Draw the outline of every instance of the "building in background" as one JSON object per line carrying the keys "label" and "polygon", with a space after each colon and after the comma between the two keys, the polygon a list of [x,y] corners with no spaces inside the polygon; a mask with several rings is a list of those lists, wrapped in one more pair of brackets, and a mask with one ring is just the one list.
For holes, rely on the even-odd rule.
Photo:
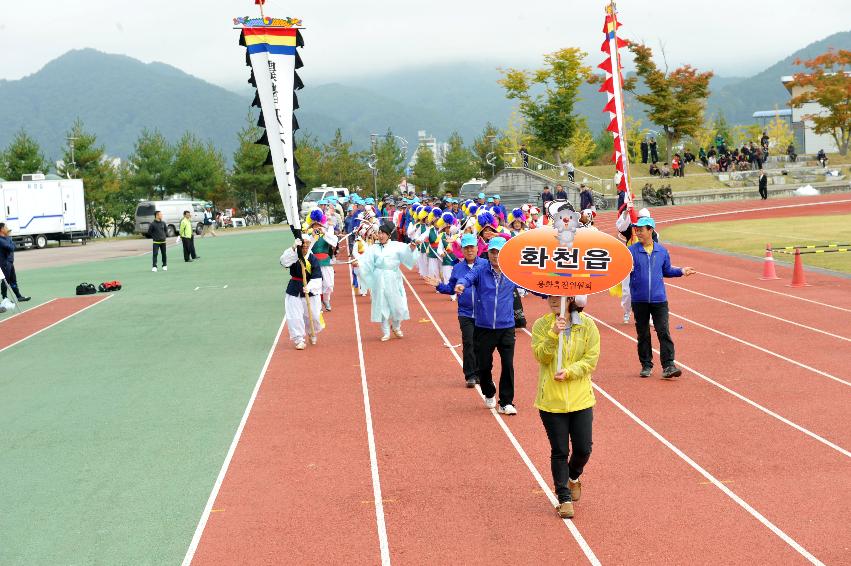
{"label": "building in background", "polygon": [[[815,154],[822,149],[828,153],[838,153],[838,148],[834,139],[830,134],[818,134],[813,130],[814,124],[811,120],[806,120],[804,116],[826,114],[827,110],[816,102],[809,102],[799,107],[791,109],[791,126],[793,131],[795,148],[799,154]],[[805,87],[792,86],[793,76],[784,76],[780,79],[792,98],[806,92]]]}
{"label": "building in background", "polygon": [[426,146],[431,150],[438,168],[442,168],[445,154],[448,150],[448,144],[444,142],[438,142],[436,137],[427,135],[426,130],[418,130],[417,150],[413,151],[413,155],[408,165],[408,172],[412,171],[417,161],[417,152],[421,146]]}

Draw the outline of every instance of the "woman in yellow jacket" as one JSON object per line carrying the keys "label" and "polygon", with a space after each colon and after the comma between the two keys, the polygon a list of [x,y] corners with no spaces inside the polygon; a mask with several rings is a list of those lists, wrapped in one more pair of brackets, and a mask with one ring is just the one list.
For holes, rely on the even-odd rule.
{"label": "woman in yellow jacket", "polygon": [[[591,454],[593,410],[595,402],[591,378],[598,361],[600,350],[600,334],[595,324],[585,313],[579,313],[579,324],[569,325],[570,315],[566,318],[559,316],[562,297],[550,296],[547,301],[552,312],[538,319],[532,328],[532,346],[534,355],[539,364],[539,383],[535,402],[551,445],[551,469],[559,505],[556,509],[561,518],[570,518],[574,516],[573,502],[579,501],[581,493],[580,476]],[[558,347],[560,336],[562,341],[562,365],[557,369]],[[577,310],[573,297],[568,297],[570,312]]]}

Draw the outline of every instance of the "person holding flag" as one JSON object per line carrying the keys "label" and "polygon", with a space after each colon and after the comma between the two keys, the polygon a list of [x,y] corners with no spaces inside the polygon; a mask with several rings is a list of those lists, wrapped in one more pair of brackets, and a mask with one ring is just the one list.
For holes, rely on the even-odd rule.
{"label": "person holding flag", "polygon": [[[285,295],[285,310],[289,335],[297,350],[304,350],[306,346],[306,336],[310,337],[311,344],[317,344],[317,334],[325,327],[321,316],[320,295],[322,288],[322,273],[315,255],[310,252],[312,240],[311,235],[304,235],[301,240],[297,239],[292,247],[284,251],[280,258],[280,265],[289,271],[290,278]],[[299,251],[304,260],[299,259]]]}

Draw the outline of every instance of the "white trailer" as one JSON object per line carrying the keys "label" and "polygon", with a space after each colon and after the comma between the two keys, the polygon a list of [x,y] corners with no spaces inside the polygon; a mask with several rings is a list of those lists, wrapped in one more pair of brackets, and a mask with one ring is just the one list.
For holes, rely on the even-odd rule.
{"label": "white trailer", "polygon": [[2,205],[0,212],[0,222],[6,223],[12,231],[11,235],[14,240],[25,247],[44,248],[49,240],[81,240],[84,244],[88,237],[85,208],[84,188],[82,180],[77,179],[45,178],[43,174],[24,175],[21,181],[0,181],[0,201]]}

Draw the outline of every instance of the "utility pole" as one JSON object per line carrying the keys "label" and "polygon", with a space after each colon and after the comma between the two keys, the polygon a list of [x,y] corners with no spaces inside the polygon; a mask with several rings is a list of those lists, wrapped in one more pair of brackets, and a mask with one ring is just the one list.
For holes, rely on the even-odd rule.
{"label": "utility pole", "polygon": [[[71,155],[71,166],[76,174],[75,150],[75,146],[74,141],[80,138],[78,138],[72,135],[66,138],[69,144]],[[73,178],[71,175],[71,170],[66,166],[66,175],[69,179]]]}

